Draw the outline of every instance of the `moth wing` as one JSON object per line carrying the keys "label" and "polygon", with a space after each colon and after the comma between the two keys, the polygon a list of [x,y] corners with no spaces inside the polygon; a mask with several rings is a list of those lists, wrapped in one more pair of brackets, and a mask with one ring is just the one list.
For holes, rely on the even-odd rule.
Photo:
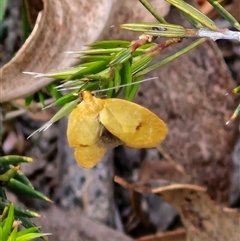
{"label": "moth wing", "polygon": [[101,124],[98,119],[98,115],[99,113],[97,110],[96,113],[88,114],[86,111],[85,106],[80,103],[69,115],[67,131],[67,136],[70,147],[76,147],[80,145],[94,145],[99,138],[101,134],[103,128]]}
{"label": "moth wing", "polygon": [[80,166],[84,168],[91,168],[93,167],[99,162],[106,152],[106,148],[94,146],[89,146],[85,147],[79,147],[75,148],[74,156]]}
{"label": "moth wing", "polygon": [[100,112],[99,118],[101,122],[107,130],[117,137],[122,141],[129,147],[136,148],[149,148],[154,147],[162,141],[165,137],[168,131],[165,123],[156,115],[147,109],[141,106],[131,102],[125,100],[119,99],[105,99],[105,107]]}

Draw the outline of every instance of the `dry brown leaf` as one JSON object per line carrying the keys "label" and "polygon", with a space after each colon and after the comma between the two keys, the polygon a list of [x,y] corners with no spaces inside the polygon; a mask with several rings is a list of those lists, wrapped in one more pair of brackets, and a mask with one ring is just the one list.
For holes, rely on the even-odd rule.
{"label": "dry brown leaf", "polygon": [[37,17],[39,12],[43,10],[43,1],[41,0],[24,0],[24,5],[27,11],[26,10],[27,14],[28,20],[32,28],[33,27],[34,27]]}
{"label": "dry brown leaf", "polygon": [[205,188],[199,186],[187,184],[173,184],[166,182],[165,186],[157,188],[151,188],[151,182],[130,184],[118,177],[115,177],[115,181],[121,185],[139,192],[151,192],[160,195],[163,199],[171,204],[179,213],[187,234],[188,241],[224,241],[228,240],[235,241],[239,241],[240,233],[240,211],[225,208],[216,205],[214,201],[209,198]]}
{"label": "dry brown leaf", "polygon": [[165,187],[152,189],[152,192],[155,193],[160,194],[163,199],[167,201],[176,208],[180,215],[185,228],[187,233],[188,240],[195,241],[224,241],[228,240],[235,241],[239,241],[240,233],[240,212],[230,209],[225,209],[219,206],[216,206],[214,202],[210,199],[205,190],[205,189],[198,186],[193,185],[181,184],[173,184]]}
{"label": "dry brown leaf", "polygon": [[10,134],[9,132],[6,138],[2,144],[2,150],[5,152],[3,153],[7,153],[7,154],[11,152],[17,145],[18,144],[18,140],[17,136],[15,132],[11,131]]}
{"label": "dry brown leaf", "polygon": [[[49,78],[36,79],[31,76],[22,74],[23,71],[43,73],[60,70],[70,66],[76,62],[71,54],[66,54],[65,51],[71,51],[83,49],[84,45],[92,42],[99,38],[107,39],[112,38],[118,38],[122,39],[127,36],[132,36],[129,31],[119,30],[119,28],[110,28],[110,26],[116,24],[116,26],[131,19],[142,21],[149,19],[154,19],[141,4],[136,0],[123,1],[109,0],[96,1],[92,0],[74,0],[70,1],[64,0],[59,1],[55,0],[43,0],[44,9],[38,16],[35,26],[31,34],[22,47],[12,60],[0,69],[0,84],[1,94],[0,103],[30,95],[53,81]],[[34,24],[36,16],[36,11],[41,8],[42,0],[34,0],[33,5],[29,0],[25,0],[27,7],[30,11],[29,16],[29,20]],[[169,4],[162,0],[149,0],[164,17],[169,9]]]}
{"label": "dry brown leaf", "polygon": [[64,0],[60,1],[56,0],[43,0],[44,6],[43,11],[39,13],[35,26],[31,34],[22,47],[12,60],[0,69],[0,84],[1,94],[0,103],[25,96],[33,93],[54,80],[47,78],[35,79],[31,76],[22,74],[23,71],[27,71],[44,73],[68,67],[74,62],[73,56],[65,53],[65,51],[76,50],[82,49],[84,44],[90,43],[97,39],[108,19],[114,0],[91,1],[85,0],[74,0],[70,1]]}
{"label": "dry brown leaf", "polygon": [[159,233],[152,235],[145,236],[135,240],[136,241],[186,241],[186,233],[184,229],[177,229],[177,230],[161,233]]}

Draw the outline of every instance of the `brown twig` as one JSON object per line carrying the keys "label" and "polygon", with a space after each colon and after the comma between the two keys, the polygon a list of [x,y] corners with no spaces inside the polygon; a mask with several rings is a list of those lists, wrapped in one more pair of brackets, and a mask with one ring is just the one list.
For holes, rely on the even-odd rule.
{"label": "brown twig", "polygon": [[172,158],[159,144],[156,148],[157,148],[157,149],[162,155],[170,165],[174,167],[177,171],[186,177],[188,182],[191,182],[192,179],[190,175],[187,174],[183,166],[178,163],[177,162],[177,161]]}
{"label": "brown twig", "polygon": [[184,229],[183,228],[172,231],[165,232],[163,233],[159,233],[152,235],[145,236],[135,240],[136,241],[185,241],[186,239],[186,233]]}

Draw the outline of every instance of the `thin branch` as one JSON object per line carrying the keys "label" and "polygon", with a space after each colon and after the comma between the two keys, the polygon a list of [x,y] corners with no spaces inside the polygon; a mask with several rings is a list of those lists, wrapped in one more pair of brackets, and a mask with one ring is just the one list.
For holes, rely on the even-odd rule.
{"label": "thin branch", "polygon": [[220,32],[213,31],[207,28],[202,28],[196,31],[196,36],[201,37],[205,37],[213,39],[215,41],[219,39],[234,39],[240,41],[240,32],[238,31],[233,31],[226,29],[222,29],[222,31]]}
{"label": "thin branch", "polygon": [[143,6],[157,19],[160,23],[167,23],[165,19],[161,16],[160,16],[153,6],[147,1],[145,0],[139,0],[140,3],[144,5]]}
{"label": "thin branch", "polygon": [[160,145],[156,146],[156,147],[158,151],[159,151],[169,164],[175,168],[175,170],[176,170],[180,173],[186,177],[188,182],[191,182],[191,178],[192,179],[186,172],[183,166],[177,162],[177,161],[172,158],[171,157],[162,147],[163,146]]}
{"label": "thin branch", "polygon": [[[20,108],[22,109],[12,111],[7,113],[6,114],[3,118],[3,121],[7,121],[17,117],[26,113],[29,111],[32,111],[28,108]],[[37,109],[34,111],[38,111],[41,110],[42,106],[41,102],[36,104]],[[45,100],[45,104],[47,105],[53,102],[54,100],[52,97],[51,99]]]}

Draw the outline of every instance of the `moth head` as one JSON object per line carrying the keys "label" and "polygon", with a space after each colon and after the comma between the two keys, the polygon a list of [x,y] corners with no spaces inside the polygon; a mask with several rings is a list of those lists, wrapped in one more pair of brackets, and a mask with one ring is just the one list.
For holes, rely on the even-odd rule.
{"label": "moth head", "polygon": [[89,91],[84,90],[86,91],[81,91],[79,92],[79,96],[82,100],[86,100],[93,99],[91,98],[95,95],[91,92]]}

